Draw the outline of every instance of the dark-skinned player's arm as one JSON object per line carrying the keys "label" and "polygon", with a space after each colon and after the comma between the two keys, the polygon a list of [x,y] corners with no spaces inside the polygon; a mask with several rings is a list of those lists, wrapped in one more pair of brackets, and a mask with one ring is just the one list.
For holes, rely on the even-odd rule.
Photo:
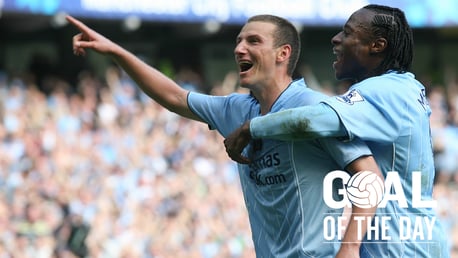
{"label": "dark-skinned player's arm", "polygon": [[[348,224],[343,238],[341,242],[341,246],[335,258],[359,258],[359,255],[361,243],[367,231],[367,223],[358,223],[354,216],[362,216],[366,218],[367,221],[368,217],[373,218],[375,214],[377,207],[369,208],[361,208],[355,205],[352,205],[352,212],[350,216]],[[352,174],[363,171],[370,171],[375,173],[383,182],[384,178],[373,156],[365,156],[359,158],[351,163],[345,169]]]}
{"label": "dark-skinned player's arm", "polygon": [[129,51],[93,30],[80,21],[69,15],[65,18],[81,32],[73,37],[73,51],[76,56],[84,56],[88,49],[92,50],[110,57],[133,79],[143,92],[164,107],[177,114],[190,119],[200,121],[202,120],[190,110],[187,101],[187,97],[189,92],[185,90],[172,80],[156,69],[148,65]]}
{"label": "dark-skinned player's arm", "polygon": [[254,118],[250,121],[246,121],[242,126],[232,132],[224,141],[225,148],[228,155],[231,159],[239,163],[247,164],[251,161],[242,155],[242,151],[252,139],[256,139],[263,138],[279,140],[298,140],[313,139],[327,137],[347,137],[347,132],[344,126],[341,122],[336,112],[330,107],[323,103],[318,103],[320,104],[298,107],[284,110],[277,112]]}

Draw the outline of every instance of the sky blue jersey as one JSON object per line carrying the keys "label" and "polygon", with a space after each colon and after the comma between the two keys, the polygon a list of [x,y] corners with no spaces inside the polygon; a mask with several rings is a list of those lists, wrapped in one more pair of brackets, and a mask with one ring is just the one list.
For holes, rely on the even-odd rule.
{"label": "sky blue jersey", "polygon": [[[310,141],[297,141],[259,140],[253,141],[245,148],[244,152],[253,162],[248,165],[238,165],[240,178],[246,206],[248,211],[254,245],[258,257],[334,257],[339,247],[338,241],[325,239],[324,235],[337,235],[337,232],[324,232],[323,222],[326,216],[336,217],[342,214],[342,209],[333,209],[326,206],[323,200],[323,179],[327,173],[336,170],[341,170],[354,160],[362,156],[372,155],[366,144],[359,142],[344,143],[335,139],[330,138]],[[209,124],[210,128],[217,130],[225,137],[248,120],[260,116],[260,105],[254,97],[248,94],[241,94],[235,93],[228,96],[210,96],[197,93],[189,93],[188,102],[192,111]],[[302,79],[295,81],[284,91],[271,108],[271,113],[298,106],[315,104],[328,97],[307,87]],[[337,200],[339,196],[335,187],[332,194]],[[338,230],[328,226],[327,230]]]}
{"label": "sky blue jersey", "polygon": [[[425,87],[415,79],[413,73],[402,73],[390,72],[380,76],[372,77],[355,84],[343,95],[329,98],[323,101],[325,104],[295,109],[284,113],[278,113],[273,117],[265,117],[252,120],[250,127],[252,135],[256,138],[262,137],[284,139],[294,139],[324,137],[345,137],[350,140],[356,138],[364,140],[371,150],[385,178],[385,184],[390,187],[385,194],[390,196],[390,200],[377,209],[376,219],[371,224],[378,226],[377,230],[369,230],[362,247],[361,257],[450,257],[446,242],[446,237],[434,210],[432,195],[435,171],[429,121],[431,111],[425,95]],[[308,126],[298,127],[296,121],[300,121]],[[396,179],[393,174],[398,176],[400,180]],[[400,181],[400,186],[395,183]],[[382,222],[382,218],[387,218]]]}
{"label": "sky blue jersey", "polygon": [[[369,257],[448,257],[444,239],[445,235],[440,226],[439,221],[435,221],[434,226],[430,234],[428,226],[424,224],[437,220],[433,207],[423,207],[413,202],[413,197],[428,202],[432,199],[433,184],[435,172],[429,120],[431,112],[425,93],[425,87],[415,79],[413,74],[391,72],[381,76],[373,77],[356,84],[345,94],[325,101],[330,106],[336,111],[345,127],[350,138],[356,136],[367,141],[384,175],[391,171],[397,172],[401,180],[407,207],[402,207],[398,201],[390,201],[385,208],[379,208],[377,212],[382,216],[386,214],[392,216],[388,234],[389,240],[378,237],[380,244],[363,244],[363,252],[367,252]],[[416,171],[421,172],[421,177],[415,182],[414,175]],[[418,182],[421,191],[415,191],[412,186]],[[421,233],[413,234],[421,227]],[[373,234],[371,239],[378,239]],[[391,188],[393,194],[396,188]]]}

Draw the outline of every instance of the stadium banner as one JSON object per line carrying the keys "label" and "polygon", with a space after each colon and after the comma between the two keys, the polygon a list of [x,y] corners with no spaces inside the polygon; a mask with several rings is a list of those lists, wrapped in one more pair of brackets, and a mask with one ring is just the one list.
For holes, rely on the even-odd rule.
{"label": "stadium banner", "polygon": [[313,26],[341,26],[354,11],[370,3],[383,4],[401,8],[405,13],[412,27],[433,27],[454,26],[458,25],[458,17],[454,12],[458,7],[458,1],[441,0],[433,1],[401,0],[287,0],[280,1],[274,0],[184,0],[102,0],[0,0],[0,9],[2,13],[21,13],[43,15],[53,15],[59,13],[67,13],[80,18],[115,19],[122,19],[132,15],[146,21],[191,22],[204,22],[212,20],[227,24],[243,24],[248,17],[256,14],[267,13],[279,15],[299,24]]}

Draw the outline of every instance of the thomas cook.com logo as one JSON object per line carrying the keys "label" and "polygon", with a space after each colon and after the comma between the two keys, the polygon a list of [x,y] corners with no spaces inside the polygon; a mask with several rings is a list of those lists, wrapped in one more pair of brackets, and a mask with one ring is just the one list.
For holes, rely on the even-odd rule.
{"label": "thomas cook.com logo", "polygon": [[[412,184],[410,189],[412,197],[409,205],[404,191],[399,174],[396,172],[388,172],[384,181],[376,174],[370,171],[361,171],[351,176],[346,172],[337,170],[327,174],[323,181],[323,198],[327,206],[333,209],[340,209],[354,205],[361,208],[385,208],[393,202],[397,202],[397,206],[402,209],[413,208],[436,208],[436,200],[422,200],[421,195],[421,172],[416,171],[412,172]],[[340,241],[343,237],[343,233],[350,218],[355,221],[359,229],[357,233],[358,240],[364,240],[365,234],[361,231],[365,227],[367,231],[367,240],[376,241],[388,241],[392,240],[401,241],[406,240],[417,241],[432,240],[432,233],[436,219],[435,217],[431,217],[413,214],[392,216],[395,214],[381,213],[373,217],[362,214],[356,214],[352,217],[348,214],[330,214],[324,218],[323,225],[323,236],[326,241]],[[333,194],[334,181],[340,179],[345,184],[337,191],[341,198],[335,201]],[[391,227],[396,227],[396,229],[391,229]]]}

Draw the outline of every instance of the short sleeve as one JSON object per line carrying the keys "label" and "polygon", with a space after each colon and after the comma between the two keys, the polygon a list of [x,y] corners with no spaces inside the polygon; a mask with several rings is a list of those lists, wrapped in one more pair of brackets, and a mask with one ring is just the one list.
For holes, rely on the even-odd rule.
{"label": "short sleeve", "polygon": [[348,166],[352,162],[361,157],[366,156],[371,156],[372,152],[365,142],[357,138],[350,141],[341,141],[335,138],[324,138],[318,140],[322,146],[326,151],[326,152],[330,154],[340,167],[344,168]]}
{"label": "short sleeve", "polygon": [[214,96],[193,92],[188,93],[188,104],[191,111],[201,118],[205,122],[209,125],[209,128],[213,130],[216,129],[219,133],[225,137],[230,133],[240,126],[248,119],[251,114],[256,112],[251,100],[246,94],[233,94],[226,96]]}
{"label": "short sleeve", "polygon": [[330,106],[338,115],[348,134],[350,140],[356,136],[364,140],[373,140],[391,142],[399,137],[400,125],[399,121],[402,121],[403,114],[402,105],[403,101],[392,94],[389,96],[389,90],[383,92],[373,86],[372,89],[368,90],[368,85],[360,85],[363,87],[355,87],[351,89],[343,95],[327,99],[323,102]]}

